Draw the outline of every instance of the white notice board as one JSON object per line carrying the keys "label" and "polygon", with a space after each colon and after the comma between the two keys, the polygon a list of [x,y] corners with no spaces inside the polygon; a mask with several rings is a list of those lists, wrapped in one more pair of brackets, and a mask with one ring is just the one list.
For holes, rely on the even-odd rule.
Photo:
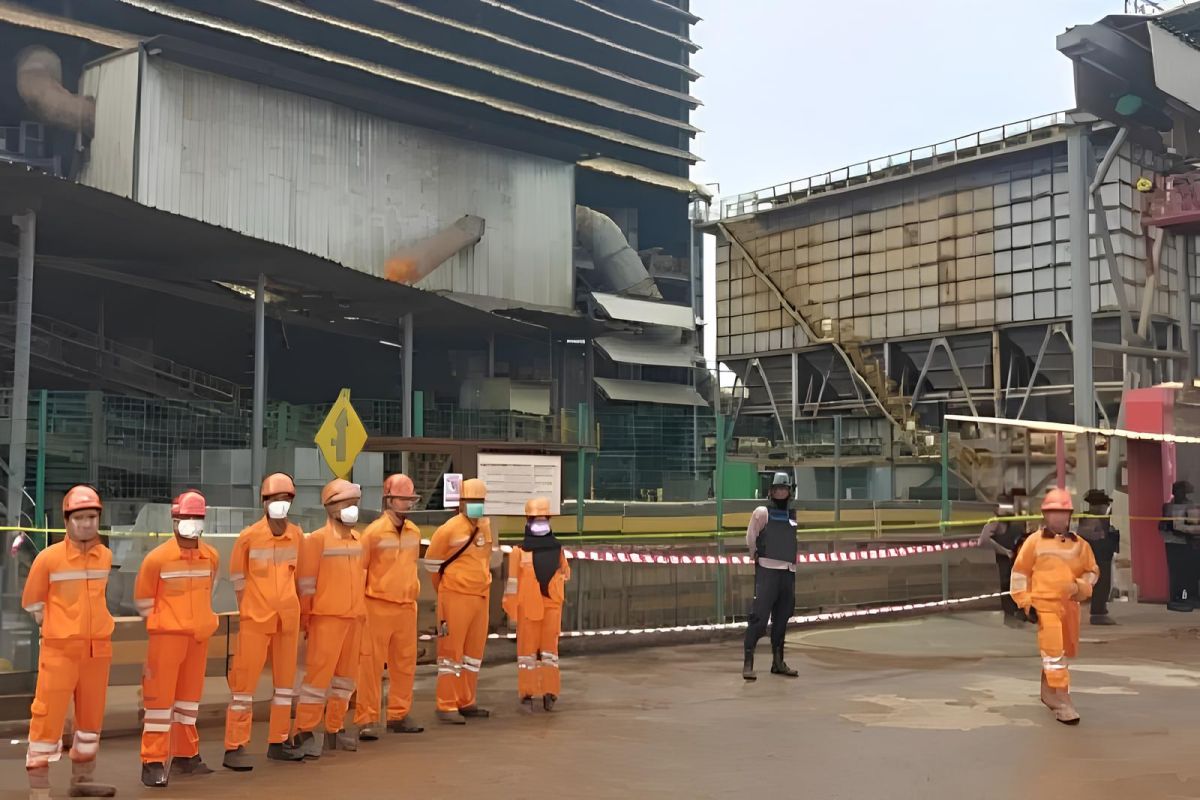
{"label": "white notice board", "polygon": [[525,502],[532,497],[547,497],[550,501],[552,514],[557,515],[561,512],[561,494],[562,468],[560,456],[531,455],[516,453],[479,453],[478,458],[478,476],[486,483],[488,491],[486,509],[487,515],[508,516],[523,516]]}

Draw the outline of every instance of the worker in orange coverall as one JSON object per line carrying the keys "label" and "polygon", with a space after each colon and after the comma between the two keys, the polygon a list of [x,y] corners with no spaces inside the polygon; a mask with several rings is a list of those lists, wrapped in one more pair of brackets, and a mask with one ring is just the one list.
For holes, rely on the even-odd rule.
{"label": "worker in orange coverall", "polygon": [[425,563],[437,592],[438,637],[437,642],[438,675],[436,692],[438,720],[450,724],[465,724],[467,718],[485,718],[491,716],[489,711],[476,705],[477,685],[488,632],[491,569],[501,563],[501,556],[488,519],[484,517],[487,487],[481,479],[468,479],[462,483],[458,512],[435,532],[426,553]]}
{"label": "worker in orange coverall", "polygon": [[366,574],[365,602],[367,617],[359,669],[355,719],[361,741],[372,741],[380,738],[376,725],[380,716],[382,673],[386,662],[389,680],[386,728],[392,733],[420,733],[424,729],[410,720],[417,655],[417,601],[420,589],[418,563],[421,536],[419,528],[406,517],[418,499],[412,480],[405,474],[393,474],[385,480],[383,490],[384,513],[368,527],[361,538]]}
{"label": "worker in orange coverall", "polygon": [[217,550],[201,541],[207,502],[199,491],[184,491],[172,505],[174,538],[158,546],[145,557],[137,575],[134,596],[139,613],[146,619],[148,651],[142,686],[144,717],[141,751],[143,784],[149,787],[166,787],[168,782],[168,756],[171,775],[201,775],[213,772],[199,757],[196,725],[207,662],[209,641],[219,624],[212,607],[212,594],[219,562]]}
{"label": "worker in orange coverall", "polygon": [[[301,685],[296,714],[293,748],[304,753],[305,758],[319,758],[324,750],[357,750],[357,736],[346,732],[344,728],[349,702],[355,691],[361,651],[361,635],[366,616],[364,593],[366,578],[361,544],[353,526],[358,521],[361,487],[344,479],[335,479],[322,488],[321,499],[327,515],[327,524],[306,536],[302,546],[298,577],[301,605],[302,624],[307,638],[305,676]],[[325,734],[323,740],[315,735],[323,716]]]}
{"label": "worker in orange coverall", "polygon": [[1011,588],[1014,601],[1024,610],[1035,608],[1038,616],[1038,642],[1042,660],[1041,699],[1055,714],[1056,720],[1069,725],[1079,724],[1080,717],[1073,705],[1069,692],[1068,659],[1076,656],[1079,642],[1080,602],[1088,600],[1099,577],[1099,570],[1090,545],[1070,530],[1074,501],[1065,489],[1051,489],[1042,502],[1043,526],[1025,540],[1017,555],[1011,577]]}
{"label": "worker in orange coverall", "polygon": [[46,800],[50,794],[49,765],[61,757],[63,731],[68,708],[74,704],[75,729],[69,755],[73,767],[69,793],[73,797],[114,797],[115,787],[94,781],[95,763],[98,751],[111,663],[114,622],[106,604],[106,586],[112,563],[112,552],[99,540],[99,524],[102,505],[97,491],[88,485],[73,486],[64,497],[62,506],[66,532],[64,540],[42,550],[33,561],[23,590],[22,605],[42,629],[36,688],[31,710],[26,766],[32,800]]}
{"label": "worker in orange coverall", "polygon": [[265,516],[239,534],[231,555],[230,576],[239,604],[239,627],[237,650],[228,678],[231,695],[226,720],[224,767],[236,771],[249,771],[254,767],[245,747],[251,735],[253,695],[270,651],[274,690],[270,711],[267,759],[283,761],[299,761],[304,757],[286,747],[290,728],[300,622],[300,604],[295,580],[303,531],[287,520],[296,491],[293,480],[283,472],[265,476],[260,493]]}
{"label": "worker in orange coverall", "polygon": [[560,543],[550,528],[551,507],[548,498],[540,497],[527,500],[524,511],[526,518],[525,537],[521,545],[512,549],[503,603],[506,613],[517,625],[517,642],[518,689],[521,710],[530,714],[534,709],[534,698],[540,697],[543,709],[552,711],[560,693],[559,640],[566,581],[570,579],[570,570]]}

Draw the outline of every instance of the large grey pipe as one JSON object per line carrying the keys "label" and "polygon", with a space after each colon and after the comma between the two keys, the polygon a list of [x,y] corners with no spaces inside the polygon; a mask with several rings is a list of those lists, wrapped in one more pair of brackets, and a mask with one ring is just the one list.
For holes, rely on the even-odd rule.
{"label": "large grey pipe", "polygon": [[585,206],[576,205],[576,237],[579,245],[591,254],[602,288],[611,292],[657,299],[663,299],[661,293],[636,252],[618,226],[610,217]]}
{"label": "large grey pipe", "polygon": [[22,100],[39,121],[62,129],[80,132],[89,138],[93,136],[95,123],[95,102],[94,98],[74,94],[65,88],[62,81],[62,67],[60,58],[46,47],[35,45],[22,50],[17,59],[17,90]]}

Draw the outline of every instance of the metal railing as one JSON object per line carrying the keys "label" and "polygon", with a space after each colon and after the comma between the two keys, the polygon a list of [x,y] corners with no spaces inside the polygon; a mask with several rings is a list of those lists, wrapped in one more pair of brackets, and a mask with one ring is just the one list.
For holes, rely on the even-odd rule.
{"label": "metal railing", "polygon": [[795,202],[812,195],[901,174],[908,174],[993,150],[1002,149],[1015,139],[1020,139],[1013,144],[1024,143],[1024,137],[1070,123],[1067,111],[1032,118],[988,129],[941,142],[858,163],[812,176],[719,200],[710,207],[710,222],[755,213]]}

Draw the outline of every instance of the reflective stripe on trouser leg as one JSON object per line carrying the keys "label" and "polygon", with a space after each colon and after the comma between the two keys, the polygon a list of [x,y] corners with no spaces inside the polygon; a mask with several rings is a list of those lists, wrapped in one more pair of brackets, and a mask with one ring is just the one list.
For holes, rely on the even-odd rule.
{"label": "reflective stripe on trouser leg", "polygon": [[358,621],[352,621],[351,626],[345,635],[333,676],[325,713],[326,731],[336,733],[344,728],[349,703],[356,689],[356,679],[361,648],[362,624]]}
{"label": "reflective stripe on trouser leg", "polygon": [[[279,695],[274,695],[270,706],[268,743],[281,743],[286,741],[291,733],[292,713],[291,698],[295,696],[294,682],[297,670],[297,656],[299,640],[299,630],[287,632],[278,632],[272,637],[271,650],[273,685]],[[276,696],[290,698],[287,703],[275,703]]]}
{"label": "reflective stripe on trouser leg", "polygon": [[[1055,689],[1069,689],[1069,675],[1064,647],[1064,627],[1066,623],[1064,618],[1069,611],[1063,603],[1034,601],[1034,605],[1038,613],[1038,645],[1042,660],[1043,673],[1048,686]],[[1077,604],[1074,612],[1078,614]]]}
{"label": "reflective stripe on trouser leg", "polygon": [[196,725],[200,700],[203,692],[209,642],[207,638],[199,641],[189,636],[187,654],[181,667],[176,687],[171,738],[171,756],[189,758],[199,754],[199,737]]}
{"label": "reflective stripe on trouser leg", "polygon": [[[465,698],[473,698],[473,692],[466,684],[470,677],[478,674],[466,669],[465,659],[467,655],[480,658],[467,646],[469,635],[473,633],[476,619],[481,611],[484,617],[483,634],[486,639],[487,598],[462,594],[447,590],[440,590],[438,597],[438,614],[439,636],[437,640],[438,666],[437,695],[437,709],[443,711],[455,711],[468,705]],[[482,654],[482,647],[477,647],[478,654]],[[441,635],[443,627],[445,635]]]}
{"label": "reflective stripe on trouser leg", "polygon": [[463,649],[463,664],[464,670],[460,683],[459,708],[473,707],[476,703],[478,680],[487,639],[489,618],[489,606],[487,597],[474,597],[473,612],[465,638]]}
{"label": "reflective stripe on trouser leg", "polygon": [[[329,691],[335,672],[342,660],[343,650],[358,624],[353,620],[335,617],[313,615],[309,623],[304,683],[301,684],[295,720],[295,731],[308,732],[316,730],[322,721],[330,695]],[[356,647],[352,652],[353,664],[357,662],[358,652]],[[349,676],[354,676],[354,667],[350,665],[345,672]]]}
{"label": "reflective stripe on trouser leg", "polygon": [[189,642],[194,641],[193,637],[177,634],[152,634],[148,636],[147,655],[142,677],[142,696],[144,707],[144,721],[141,742],[141,759],[143,763],[165,763],[170,751],[174,701],[181,672],[189,650]]}
{"label": "reflective stripe on trouser leg", "polygon": [[253,627],[243,621],[239,629],[236,652],[232,661],[227,679],[231,695],[227,710],[224,749],[231,750],[246,745],[250,739],[253,716],[253,694],[266,661],[268,651],[271,647],[271,634]]}
{"label": "reflective stripe on trouser leg", "polygon": [[39,770],[47,767],[49,763],[60,758],[62,750],[61,743],[65,720],[74,693],[85,643],[77,642],[59,644],[44,642],[39,654],[35,693],[30,709],[30,720],[26,766],[28,770]]}
{"label": "reflective stripe on trouser leg", "polygon": [[382,693],[381,688],[382,674],[386,657],[386,646],[381,647],[375,640],[391,635],[386,626],[385,618],[374,605],[382,603],[372,598],[366,598],[367,618],[360,637],[360,650],[357,674],[357,694],[353,719],[355,724],[361,727],[369,725],[379,720]]}
{"label": "reflective stripe on trouser leg", "polygon": [[412,708],[413,690],[418,648],[417,631],[417,603],[408,603],[400,606],[395,619],[387,650],[387,666],[389,683],[387,701],[387,720],[399,720],[405,718]]}
{"label": "reflective stripe on trouser leg", "polygon": [[[83,763],[93,761],[98,753],[101,729],[103,725],[111,660],[111,654],[103,657],[86,657],[81,662],[78,682],[74,694],[75,731],[70,756],[73,762]],[[102,652],[111,653],[111,642],[104,642]],[[97,648],[97,642],[90,642],[93,653]]]}

